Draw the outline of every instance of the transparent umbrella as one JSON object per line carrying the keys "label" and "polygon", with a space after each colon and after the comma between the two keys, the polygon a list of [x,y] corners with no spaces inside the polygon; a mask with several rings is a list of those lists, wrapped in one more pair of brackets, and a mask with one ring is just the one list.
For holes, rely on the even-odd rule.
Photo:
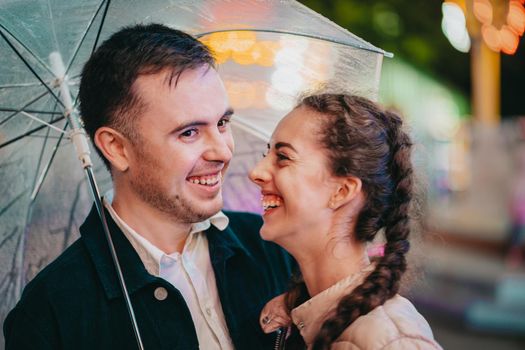
{"label": "transparent umbrella", "polygon": [[[126,0],[3,0],[0,4],[0,312],[1,321],[19,298],[23,286],[42,268],[78,237],[78,229],[92,204],[91,190],[76,156],[73,139],[71,131],[78,117],[75,107],[80,73],[83,65],[95,47],[103,40],[123,26],[139,23],[162,23],[195,35],[212,48],[219,63],[218,69],[225,82],[235,114],[233,127],[236,140],[236,153],[225,183],[225,207],[231,209],[258,211],[257,191],[246,178],[247,170],[254,164],[277,122],[293,105],[300,92],[321,88],[356,93],[373,99],[377,96],[382,58],[387,54],[295,1],[279,0],[193,0],[189,1],[157,0],[148,1]],[[102,192],[111,188],[110,178],[97,157],[92,168]]]}

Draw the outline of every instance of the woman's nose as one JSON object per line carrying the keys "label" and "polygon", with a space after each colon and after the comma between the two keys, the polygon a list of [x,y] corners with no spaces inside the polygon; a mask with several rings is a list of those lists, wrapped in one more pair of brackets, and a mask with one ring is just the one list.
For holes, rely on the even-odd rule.
{"label": "woman's nose", "polygon": [[268,157],[264,157],[266,158],[261,159],[250,172],[249,175],[250,180],[256,184],[260,186],[261,186],[265,183],[266,183],[271,180],[271,175],[268,168]]}

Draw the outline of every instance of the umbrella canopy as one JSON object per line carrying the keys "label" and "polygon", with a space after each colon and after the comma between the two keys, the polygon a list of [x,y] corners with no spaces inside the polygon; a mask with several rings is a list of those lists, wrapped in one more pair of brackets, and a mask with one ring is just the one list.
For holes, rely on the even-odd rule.
{"label": "umbrella canopy", "polygon": [[[319,88],[356,93],[373,99],[377,96],[382,58],[388,54],[338,26],[295,1],[277,0],[200,0],[183,1],[93,0],[4,0],[0,5],[0,214],[0,320],[14,306],[25,283],[78,237],[78,229],[92,202],[71,143],[66,133],[68,126],[63,114],[67,111],[59,97],[59,88],[66,86],[75,102],[82,67],[97,44],[122,27],[139,23],[161,23],[193,34],[210,46],[217,56],[218,70],[224,80],[236,115],[233,123],[236,151],[224,188],[226,208],[258,211],[258,192],[246,178],[247,171],[257,160],[277,122],[293,106],[300,92]],[[110,178],[99,159],[95,159],[95,171],[103,192],[111,187]],[[51,62],[52,54],[63,61],[66,74],[58,72]]]}

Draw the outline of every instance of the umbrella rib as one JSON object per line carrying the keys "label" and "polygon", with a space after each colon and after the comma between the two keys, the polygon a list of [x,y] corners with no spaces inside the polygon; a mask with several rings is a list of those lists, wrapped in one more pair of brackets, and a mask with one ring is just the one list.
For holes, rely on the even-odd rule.
{"label": "umbrella rib", "polygon": [[0,121],[0,126],[4,124],[15,116],[22,111],[27,107],[37,101],[49,93],[46,90],[45,92],[35,98],[27,103],[22,107],[14,113],[5,118],[4,120]]}
{"label": "umbrella rib", "polygon": [[54,136],[38,135],[28,135],[28,137],[35,138],[42,138],[57,139],[60,137],[58,136]]}
{"label": "umbrella rib", "polygon": [[[48,161],[42,171],[37,181],[36,181],[30,198],[31,202],[34,202],[46,178],[49,171],[51,165],[56,155],[63,138],[66,129],[69,123],[66,121],[62,133],[54,146],[53,151]],[[43,153],[42,151],[39,162],[43,158]]]}
{"label": "umbrella rib", "polygon": [[[33,190],[30,197],[30,206],[34,202],[39,192],[48,172],[50,166],[55,156],[64,134],[60,134],[60,137],[55,145],[52,153],[49,160],[42,170],[40,176],[35,176],[33,184]],[[50,129],[46,129],[46,137],[44,141],[42,146],[42,150],[39,157],[38,164],[36,168],[38,170],[40,168],[44,154],[50,131]],[[64,132],[68,125],[67,120],[63,128]],[[57,103],[55,103],[54,107],[55,111],[57,107]]]}
{"label": "umbrella rib", "polygon": [[47,0],[47,5],[49,17],[49,19],[51,23],[50,28],[51,26],[51,32],[56,45],[56,51],[60,52],[61,51],[59,43],[56,35],[55,24],[53,16],[53,11],[52,13],[51,7],[50,0]]}
{"label": "umbrella rib", "polygon": [[259,130],[247,122],[244,121],[238,118],[236,119],[232,119],[232,122],[236,125],[242,129],[243,129],[256,137],[262,140],[267,141],[269,140],[271,136],[269,134]]}
{"label": "umbrella rib", "polygon": [[393,57],[393,54],[380,49],[375,47],[367,47],[363,45],[359,44],[353,44],[349,43],[339,40],[318,35],[304,33],[294,32],[284,30],[266,29],[251,29],[242,28],[238,29],[234,29],[218,30],[200,33],[195,36],[198,38],[215,33],[227,32],[238,31],[244,31],[268,33],[284,34],[309,38],[325,41],[349,47],[352,47],[376,53],[380,53],[387,57]]}
{"label": "umbrella rib", "polygon": [[37,117],[24,111],[21,111],[20,114],[24,115],[34,120],[51,128],[59,132],[60,133],[65,134],[66,132],[59,128]]}
{"label": "umbrella rib", "polygon": [[30,83],[12,84],[0,85],[0,88],[4,89],[7,88],[13,88],[28,87],[35,86],[39,86],[42,84],[35,82],[31,83]]}
{"label": "umbrella rib", "polygon": [[[26,132],[25,133],[14,138],[1,144],[0,145],[0,149],[9,145],[19,140],[36,132],[43,129],[43,128],[48,127],[45,125],[41,125],[41,126]],[[49,124],[54,124],[64,119],[66,117],[62,116],[49,122]]]}
{"label": "umbrella rib", "polygon": [[[46,111],[34,110],[23,110],[25,111],[29,113],[41,114],[52,115],[60,115],[63,113],[57,112]],[[22,110],[20,110],[13,108],[0,107],[0,112],[13,112],[20,113]]]}
{"label": "umbrella rib", "polygon": [[0,23],[0,28],[1,28],[11,36],[20,45],[30,54],[35,58],[35,60],[41,64],[43,68],[45,68],[49,73],[53,74],[52,70],[49,68],[47,64],[30,49],[23,43],[16,38],[16,36],[11,33],[5,26]]}
{"label": "umbrella rib", "polygon": [[65,107],[60,99],[55,94],[52,90],[43,80],[36,72],[27,61],[16,48],[13,44],[6,36],[1,30],[0,34],[11,48],[16,53],[26,66],[41,83],[51,94],[61,105],[65,108]]}
{"label": "umbrella rib", "polygon": [[[106,4],[99,28],[98,27],[97,35],[95,39],[94,44],[92,49],[92,53],[94,52],[97,46],[98,42],[102,29],[104,23],[106,18],[109,7],[111,0],[107,0]],[[78,93],[73,104],[73,108],[76,108],[78,100]],[[103,0],[100,7],[98,8],[100,9],[102,5],[105,0]]]}
{"label": "umbrella rib", "polygon": [[[48,138],[46,137],[43,142],[41,146],[40,154],[38,158],[38,162],[36,168],[35,176],[32,185],[33,189],[32,193],[30,197],[30,203],[34,202],[33,197],[33,193],[39,178],[38,173],[38,171],[41,167],[42,162],[48,140]],[[46,128],[46,136],[50,136],[49,135],[50,131],[49,127],[47,130]],[[55,103],[55,107],[56,109],[56,105]]]}
{"label": "umbrella rib", "polygon": [[105,1],[106,0],[102,0],[94,14],[90,20],[87,27],[82,36],[82,37],[78,43],[70,60],[67,65],[66,72],[65,74],[67,74],[72,66],[73,62],[77,55],[87,35],[93,24],[95,19],[100,11]]}
{"label": "umbrella rib", "polygon": [[94,44],[92,49],[92,53],[94,52],[97,46],[103,26],[104,25],[107,14],[111,0],[107,0],[106,4],[99,28],[98,27],[97,35],[95,39]]}

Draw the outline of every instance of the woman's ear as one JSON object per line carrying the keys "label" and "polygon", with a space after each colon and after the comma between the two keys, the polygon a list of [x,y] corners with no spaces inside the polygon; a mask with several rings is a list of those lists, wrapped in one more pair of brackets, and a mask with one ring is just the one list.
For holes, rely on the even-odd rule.
{"label": "woman's ear", "polygon": [[328,204],[331,209],[337,209],[349,203],[355,199],[361,192],[362,186],[362,182],[358,177],[351,176],[341,178],[337,181],[336,190],[332,195]]}
{"label": "woman's ear", "polygon": [[94,142],[105,157],[117,171],[124,172],[129,168],[129,152],[128,148],[130,144],[121,133],[112,128],[103,126],[96,130],[94,137]]}

